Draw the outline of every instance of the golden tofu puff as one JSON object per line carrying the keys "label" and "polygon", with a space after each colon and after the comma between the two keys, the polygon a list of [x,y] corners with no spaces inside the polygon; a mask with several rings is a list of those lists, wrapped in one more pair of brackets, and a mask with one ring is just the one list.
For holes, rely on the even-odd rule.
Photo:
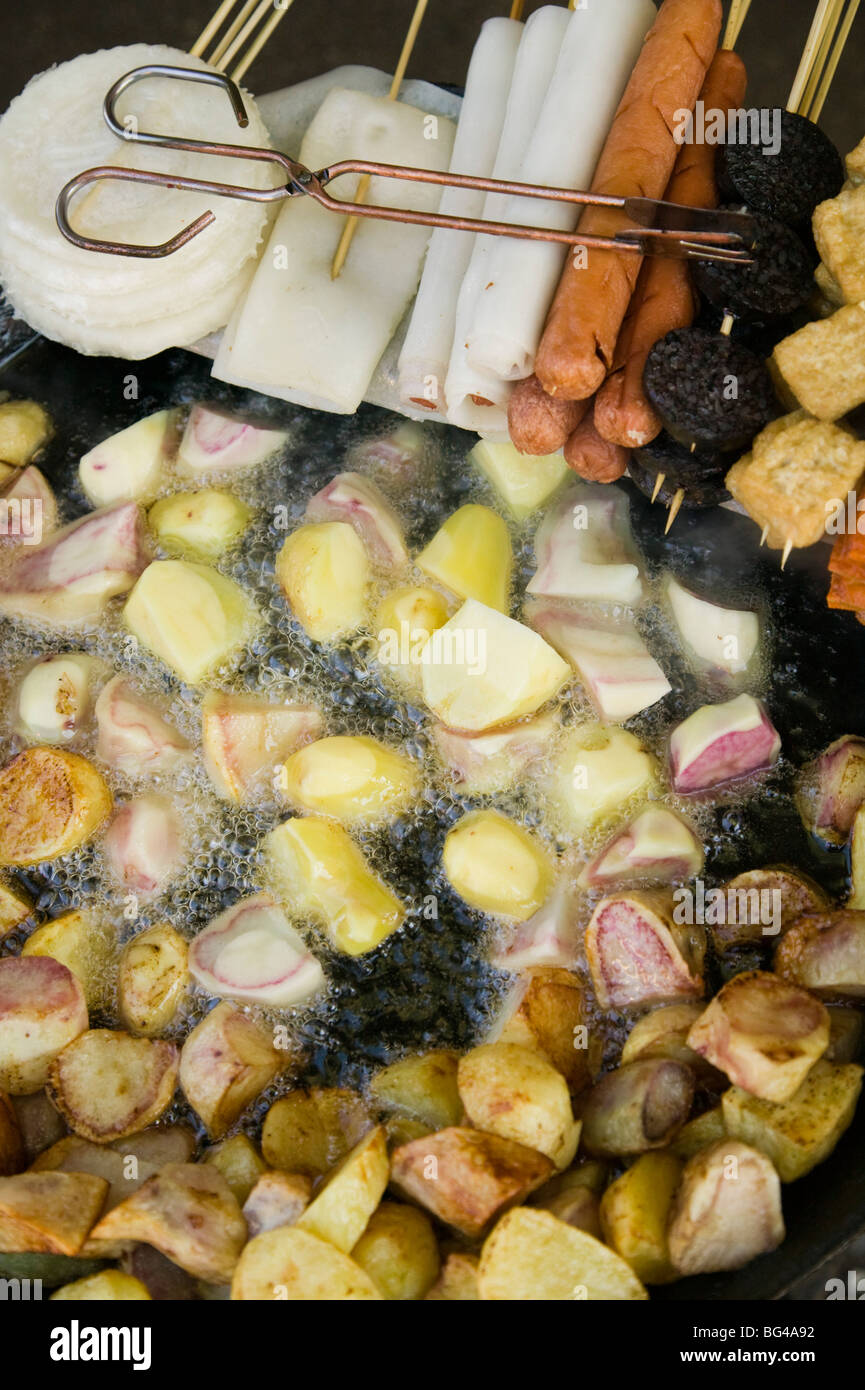
{"label": "golden tofu puff", "polygon": [[301,526],[287,538],[276,559],[276,578],[296,618],[310,639],[319,642],[333,642],[351,635],[367,622],[371,571],[369,560],[363,544],[353,528],[345,522],[331,521]]}
{"label": "golden tofu puff", "polygon": [[567,834],[581,835],[600,827],[614,816],[618,817],[639,800],[646,799],[659,784],[655,760],[633,732],[592,721],[573,726],[540,782],[546,794],[551,821],[556,831]]}
{"label": "golden tofu puff", "polygon": [[160,547],[166,551],[199,560],[213,561],[239,539],[249,525],[252,513],[245,503],[230,493],[220,489],[203,489],[195,492],[178,493],[155,502],[148,512],[148,522]]}
{"label": "golden tofu puff", "polygon": [[[800,409],[768,425],[754,441],[751,452],[739,460],[726,475],[727,488],[752,519],[766,529],[767,545],[780,550],[788,545],[803,547],[814,544],[822,538],[833,503],[854,489],[865,468],[865,442],[858,440],[851,432],[831,422],[831,418],[815,419]],[[862,316],[862,399],[865,400],[865,311]],[[807,368],[803,380],[814,381]],[[819,401],[804,401],[812,410]]]}
{"label": "golden tofu puff", "polygon": [[487,479],[504,505],[517,522],[522,522],[547,500],[568,475],[569,469],[561,453],[537,457],[521,454],[510,441],[496,442],[481,439],[470,452],[468,458]]}
{"label": "golden tofu puff", "polygon": [[836,421],[865,400],[865,309],[856,302],[840,308],[828,318],[810,322],[777,344],[768,365],[781,395],[823,421]]}
{"label": "golden tofu puff", "polygon": [[52,432],[51,421],[43,407],[33,400],[6,400],[0,403],[0,461],[17,468],[22,468],[31,462],[46,443]]}
{"label": "golden tofu puff", "polygon": [[857,184],[840,192],[836,197],[819,204],[814,213],[812,223],[815,242],[826,271],[840,291],[841,303],[854,304],[865,299],[865,186]]}
{"label": "golden tofu puff", "polygon": [[156,495],[162,485],[168,463],[176,442],[176,411],[166,409],[138,420],[98,444],[82,456],[79,465],[79,482],[92,507],[102,507],[121,501],[148,501]]}
{"label": "golden tofu puff", "polygon": [[124,620],[131,633],[144,647],[158,657],[188,685],[198,685],[235,653],[251,632],[256,614],[252,601],[239,585],[209,566],[178,560],[164,560],[151,563],[134,586],[124,609]]}
{"label": "golden tofu puff", "polygon": [[469,905],[483,912],[524,922],[542,906],[550,891],[554,875],[554,860],[548,850],[536,836],[497,810],[481,810],[468,813],[457,822],[447,834],[443,852],[443,868],[452,887]]}
{"label": "golden tofu puff", "polygon": [[380,820],[398,814],[415,796],[419,784],[418,771],[412,760],[368,736],[334,736],[317,740],[296,751],[284,764],[278,777],[278,789],[296,808],[332,817],[347,824]]}
{"label": "golden tofu puff", "polygon": [[315,814],[284,821],[266,836],[263,842],[265,864],[277,898],[293,913],[310,916],[326,929],[336,949],[354,957],[373,949],[402,924],[406,908],[370,868],[361,850],[339,824]]}
{"label": "golden tofu puff", "polygon": [[375,619],[378,662],[401,684],[414,692],[420,691],[422,683],[422,652],[430,636],[447,622],[450,610],[447,601],[439,591],[427,585],[413,585],[399,588],[387,593],[379,606]]}
{"label": "golden tofu puff", "polygon": [[462,599],[473,599],[501,612],[508,612],[513,563],[510,535],[505,521],[490,508],[477,504],[466,504],[448,518],[415,560],[418,568]]}

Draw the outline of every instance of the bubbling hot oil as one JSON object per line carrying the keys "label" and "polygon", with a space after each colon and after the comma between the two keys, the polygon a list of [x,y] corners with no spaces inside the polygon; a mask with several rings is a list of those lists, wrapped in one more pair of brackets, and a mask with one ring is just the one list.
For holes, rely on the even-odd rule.
{"label": "bubbling hot oil", "polygon": [[[502,510],[492,490],[465,459],[472,441],[462,432],[427,425],[420,433],[421,447],[402,464],[377,453],[374,432],[365,417],[346,421],[311,414],[292,429],[282,457],[230,478],[214,474],[179,488],[227,486],[250,506],[254,517],[244,537],[216,563],[253,596],[261,619],[242,654],[209,678],[208,687],[260,693],[275,701],[309,701],[321,709],[327,733],[365,733],[408,753],[419,765],[424,786],[414,806],[386,825],[359,829],[356,836],[373,867],[407,905],[406,925],[369,956],[353,959],[333,951],[315,925],[299,924],[324,964],[329,988],[308,1006],[286,1013],[252,1009],[269,1027],[285,1022],[307,1052],[310,1080],[363,1085],[371,1069],[402,1054],[438,1047],[468,1048],[483,1035],[510,980],[487,963],[488,948],[509,935],[468,908],[449,887],[440,867],[446,830],[469,808],[495,804],[564,854],[570,872],[597,850],[612,828],[608,823],[577,839],[555,821],[541,777],[529,769],[506,795],[467,797],[433,750],[420,698],[406,693],[376,661],[373,629],[336,648],[311,643],[295,621],[274,579],[275,558],[287,534],[301,522],[308,498],[342,469],[355,468],[373,478],[403,516],[409,548],[415,554],[449,515],[468,501]],[[287,807],[266,790],[249,806],[219,800],[201,765],[200,689],[186,688],[134,640],[122,624],[122,603],[115,603],[100,625],[60,637],[6,621],[2,627],[9,690],[26,663],[43,654],[80,649],[97,657],[106,678],[117,671],[130,676],[141,693],[158,701],[197,754],[173,776],[142,785],[102,767],[117,801],[145,790],[169,795],[185,829],[183,870],[153,901],[135,901],[108,873],[97,841],[61,859],[18,874],[32,893],[41,920],[81,906],[107,925],[113,944],[97,987],[104,1002],[97,1017],[104,1026],[117,1026],[116,981],[121,946],[144,927],[167,920],[189,940],[219,912],[263,885],[259,848],[263,836],[287,814]],[[772,800],[789,807],[789,769],[782,765],[704,804],[666,794],[666,801],[690,819],[707,846],[707,875],[726,875],[752,866],[759,841],[745,827],[752,807]],[[656,584],[636,617],[675,688],[673,696],[629,723],[663,768],[670,726],[702,702],[719,696],[682,657]],[[519,528],[507,518],[515,554],[512,616],[518,617],[533,564],[531,538],[536,518]],[[559,699],[563,726],[594,717],[576,681]],[[193,989],[188,1008],[168,1032],[180,1040],[213,1002]],[[0,730],[3,762],[21,747],[8,690]],[[67,518],[83,509],[73,476],[59,500]],[[626,1030],[620,1018],[604,1022],[610,1061]],[[93,758],[96,737],[91,718],[71,746]],[[286,1082],[266,1091],[245,1120],[253,1125]],[[766,666],[750,672],[746,688],[757,694],[768,683]],[[581,921],[586,923],[598,894],[578,896]],[[390,584],[378,574],[372,612]],[[17,951],[26,931],[7,937],[3,949]]]}

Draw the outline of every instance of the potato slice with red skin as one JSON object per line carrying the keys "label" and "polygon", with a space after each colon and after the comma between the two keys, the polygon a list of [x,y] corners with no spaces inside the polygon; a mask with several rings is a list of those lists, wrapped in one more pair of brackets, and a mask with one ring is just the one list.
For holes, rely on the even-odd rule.
{"label": "potato slice with red skin", "polygon": [[585,942],[587,956],[597,999],[603,1010],[622,1009],[699,998],[703,995],[702,959],[705,948],[705,937],[701,927],[681,927],[673,922],[669,895],[649,891],[615,895],[603,898],[596,906],[586,931]]}
{"label": "potato slice with red skin", "polygon": [[769,1159],[762,1153],[737,1140],[725,1138],[698,1153],[687,1162],[673,1205],[668,1231],[669,1253],[673,1265],[682,1276],[736,1269],[762,1254],[777,1248],[785,1236],[778,1175]]}
{"label": "potato slice with red skin", "polygon": [[750,695],[742,694],[725,703],[702,706],[674,729],[670,738],[670,757],[673,788],[684,794],[704,791],[771,766],[777,761],[781,744],[780,737],[760,704]]}
{"label": "potato slice with red skin", "polygon": [[207,1282],[221,1284],[230,1282],[247,1234],[247,1228],[237,1201],[221,1174],[210,1164],[168,1164],[102,1218],[91,1232],[91,1240],[142,1241],[156,1248],[192,1275]]}
{"label": "potato slice with red skin", "polygon": [[190,969],[197,982],[210,994],[284,1008],[303,1002],[324,986],[324,975],[318,960],[306,947],[301,936],[290,924],[278,903],[269,893],[259,893],[239,901],[214,918],[193,940],[189,954]]}
{"label": "potato slice with red skin", "polygon": [[250,1018],[226,1001],[215,1007],[187,1036],[181,1052],[179,1078],[181,1087],[189,1103],[205,1125],[212,1138],[221,1138],[235,1122],[246,1107],[292,1060],[291,1054],[276,1050],[270,1036]]}
{"label": "potato slice with red skin", "polygon": [[48,1088],[52,1099],[75,1133],[96,1143],[108,1143],[140,1131],[155,1121],[166,1110],[174,1095],[178,1072],[178,1049],[167,1040],[151,1040],[105,1029],[93,1029],[81,1035],[56,1058],[50,1069]]}
{"label": "potato slice with red skin", "polygon": [[404,568],[410,559],[404,543],[402,522],[374,482],[358,473],[349,471],[338,474],[308,501],[305,519],[312,522],[346,522],[353,527],[373,560],[394,569]]}
{"label": "potato slice with red skin", "polygon": [[232,1301],[382,1301],[382,1296],[369,1275],[347,1255],[320,1238],[296,1227],[279,1227],[256,1237],[247,1244],[241,1255],[232,1282],[231,1295]]}
{"label": "potato slice with red skin", "polygon": [[178,468],[181,473],[198,474],[213,471],[233,471],[258,465],[282,447],[288,437],[285,432],[271,429],[236,417],[216,406],[197,403],[190,412],[178,450]]}
{"label": "potato slice with red skin", "polygon": [[473,1129],[453,1127],[412,1141],[396,1149],[392,1156],[392,1184],[398,1191],[427,1209],[431,1214],[471,1239],[480,1238],[494,1220],[509,1207],[521,1202],[553,1174],[554,1166],[547,1157],[514,1141]]}
{"label": "potato slice with red skin", "polygon": [[665,1147],[688,1118],[694,1094],[694,1075],[689,1067],[669,1059],[655,1058],[629,1063],[606,1074],[587,1095],[582,1111],[582,1145],[587,1153],[603,1157],[627,1156]]}
{"label": "potato slice with red skin", "polygon": [[24,749],[0,773],[0,864],[8,866],[29,866],[65,855],[86,841],[107,817],[113,807],[111,794],[102,776],[88,760],[76,753],[49,747]]}
{"label": "potato slice with red skin", "polygon": [[103,1178],[85,1173],[45,1172],[28,1172],[0,1179],[0,1250],[7,1252],[53,1253],[74,1256],[79,1254],[102,1208],[109,1186]]}
{"label": "potato slice with red skin", "polygon": [[15,1095],[26,1095],[39,1091],[47,1082],[52,1062],[64,1048],[88,1028],[88,1016],[84,993],[78,980],[67,967],[51,957],[8,957],[0,960],[0,1087]]}
{"label": "potato slice with red skin", "polygon": [[579,886],[586,888],[608,887],[618,883],[688,880],[700,873],[704,862],[703,846],[689,825],[673,812],[664,807],[649,806],[619,831],[583,869],[578,880]]}
{"label": "potato slice with red skin", "polygon": [[301,746],[318,737],[323,723],[321,715],[314,706],[307,704],[274,704],[254,695],[240,695],[227,692],[207,692],[202,702],[202,723],[205,769],[219,795],[237,802],[246,801],[272,784],[277,771],[283,762]]}
{"label": "potato slice with red skin", "polygon": [[98,729],[97,754],[100,759],[115,769],[133,777],[165,774],[189,759],[191,746],[164,717],[157,707],[140,695],[126,677],[119,675],[112,678],[103,688],[96,702],[94,711]]}
{"label": "potato slice with red skin", "polygon": [[856,812],[865,799],[865,739],[851,735],[845,735],[834,742],[815,759],[801,770],[798,782],[798,800],[802,816],[807,828],[829,843],[843,844],[852,828]]}
{"label": "potato slice with red skin", "polygon": [[160,893],[180,868],[183,855],[183,839],[181,823],[167,798],[148,794],[124,803],[117,808],[103,841],[103,852],[112,875],[125,889],[142,897],[151,897]]}
{"label": "potato slice with red skin", "polygon": [[311,1178],[304,1174],[269,1171],[260,1176],[243,1204],[243,1214],[247,1224],[250,1240],[265,1231],[284,1225],[294,1225],[308,1205],[312,1194],[313,1183]]}
{"label": "potato slice with red skin", "polygon": [[516,974],[532,968],[561,968],[570,972],[576,965],[582,948],[582,934],[577,913],[567,887],[559,884],[538,911],[524,923],[519,924],[513,937],[491,957],[491,964],[500,970]]}
{"label": "potato slice with red skin", "polygon": [[4,1093],[0,1091],[0,1176],[9,1176],[22,1170],[26,1165],[26,1155],[18,1119],[10,1098]]}
{"label": "potato slice with red skin", "polygon": [[825,1006],[811,994],[767,971],[748,971],[734,977],[725,984],[687,1034],[687,1045],[728,1076],[732,1083],[765,1100],[781,1103],[791,1097],[829,1044],[830,1020]]}
{"label": "potato slice with red skin", "polygon": [[[21,519],[20,536],[3,536],[5,542],[20,543],[28,538],[32,531],[37,537],[46,538],[57,530],[58,510],[55,495],[44,474],[34,465],[27,465],[1,490],[5,503],[19,501]],[[36,529],[41,525],[41,532]]]}
{"label": "potato slice with red skin", "polygon": [[779,943],[775,954],[774,969],[784,978],[824,997],[857,999],[865,997],[865,910],[846,909],[840,911],[804,916],[792,926]]}

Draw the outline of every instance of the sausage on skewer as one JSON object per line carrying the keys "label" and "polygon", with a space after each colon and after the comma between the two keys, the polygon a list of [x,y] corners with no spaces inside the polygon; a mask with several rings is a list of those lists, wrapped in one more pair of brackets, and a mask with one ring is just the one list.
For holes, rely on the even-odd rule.
{"label": "sausage on skewer", "polygon": [[519,383],[511,397],[508,408],[508,424],[511,441],[519,452],[530,455],[545,455],[557,452],[577,427],[590,406],[590,401],[570,401],[549,397],[534,375]]}
{"label": "sausage on skewer", "polygon": [[564,450],[564,457],[569,466],[585,480],[606,483],[613,482],[625,473],[628,461],[628,451],[603,439],[597,432],[592,415],[588,413],[568,438]]}

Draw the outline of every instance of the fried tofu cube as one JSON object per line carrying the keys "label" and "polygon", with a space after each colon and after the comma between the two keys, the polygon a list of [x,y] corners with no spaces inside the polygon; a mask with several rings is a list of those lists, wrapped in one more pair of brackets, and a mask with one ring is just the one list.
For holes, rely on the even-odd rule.
{"label": "fried tofu cube", "polygon": [[837,420],[865,400],[865,310],[857,303],[842,307],[828,318],[811,322],[777,344],[769,363],[772,373],[806,410],[825,422]]}
{"label": "fried tofu cube", "polygon": [[[771,548],[782,549],[789,538],[796,547],[810,546],[822,538],[831,506],[853,489],[865,469],[865,443],[827,419],[816,420],[798,411],[768,426],[755,440],[752,453],[741,458],[726,475],[726,484],[733,496],[760,526],[768,526],[767,541]],[[865,355],[865,317],[864,313],[861,352]],[[865,373],[863,369],[861,399],[865,401]]]}
{"label": "fried tofu cube", "polygon": [[865,185],[859,184],[818,205],[813,216],[813,230],[816,243],[826,269],[837,284],[842,294],[842,302],[853,304],[865,299]]}
{"label": "fried tofu cube", "polygon": [[855,184],[865,181],[865,136],[845,158],[845,163],[848,180]]}

